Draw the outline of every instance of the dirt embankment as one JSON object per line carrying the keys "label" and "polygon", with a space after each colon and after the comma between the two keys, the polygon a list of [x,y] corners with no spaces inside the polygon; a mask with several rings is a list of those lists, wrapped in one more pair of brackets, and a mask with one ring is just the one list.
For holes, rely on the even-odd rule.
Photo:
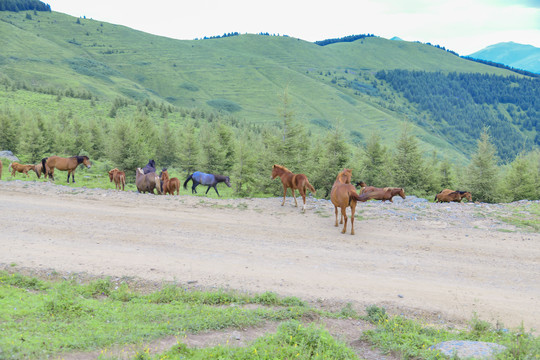
{"label": "dirt embankment", "polygon": [[496,220],[495,214],[511,211],[512,205],[464,204],[433,204],[415,198],[397,199],[392,203],[370,202],[357,206],[356,235],[343,234],[334,226],[334,208],[328,201],[309,198],[305,214],[289,198],[282,208],[280,199],[211,199],[189,195],[173,196],[156,196],[109,190],[71,188],[42,182],[0,181],[0,266],[15,265],[43,271],[82,272],[97,276],[134,277],[149,281],[170,281],[195,283],[205,287],[226,287],[253,292],[273,291],[285,296],[295,296],[324,305],[352,303],[359,310],[370,304],[385,306],[390,313],[403,313],[433,321],[448,322],[468,320],[476,313],[481,319],[511,327],[540,328],[540,237],[538,233],[528,233]]}

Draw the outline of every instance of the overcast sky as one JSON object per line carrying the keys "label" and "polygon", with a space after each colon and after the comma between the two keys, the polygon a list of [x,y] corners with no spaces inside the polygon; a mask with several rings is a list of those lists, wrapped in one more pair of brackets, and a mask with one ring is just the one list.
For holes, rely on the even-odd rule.
{"label": "overcast sky", "polygon": [[187,40],[233,32],[246,33],[265,33],[286,35],[309,41],[321,40],[359,34],[372,34],[386,38],[397,36],[406,41],[417,41],[439,45],[463,55],[468,55],[487,46],[508,41],[540,47],[540,0],[454,0],[448,1],[426,0],[340,0],[321,2],[314,0],[268,0],[264,1],[248,0],[128,0],[44,0],[55,11],[121,25],[153,34]]}

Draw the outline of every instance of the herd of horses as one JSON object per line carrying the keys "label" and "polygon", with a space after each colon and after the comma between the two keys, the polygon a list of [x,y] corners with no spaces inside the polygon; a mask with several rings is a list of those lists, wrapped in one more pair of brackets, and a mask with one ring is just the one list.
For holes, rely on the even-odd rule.
{"label": "herd of horses", "polygon": [[[351,209],[350,221],[351,225],[351,234],[354,235],[354,223],[356,206],[358,202],[364,202],[372,199],[393,202],[393,196],[399,196],[404,199],[406,198],[404,189],[392,187],[379,188],[368,185],[361,181],[353,185],[351,182],[353,170],[345,168],[337,174],[330,192],[330,199],[335,209],[335,226],[338,227],[338,209],[340,213],[339,224],[344,224],[341,232],[346,234],[348,222],[347,207]],[[55,156],[45,158],[38,164],[21,164],[13,161],[8,167],[13,177],[18,173],[26,174],[27,178],[30,171],[34,171],[39,179],[42,173],[46,179],[48,177],[54,181],[54,170],[56,169],[68,172],[67,180],[69,184],[70,175],[75,184],[74,172],[80,164],[90,168],[91,164],[88,156],[75,156],[66,158]],[[170,178],[167,169],[163,168],[158,176],[156,172],[155,160],[151,159],[145,167],[136,169],[136,178],[135,182],[138,192],[143,193],[148,192],[162,194],[179,195],[180,181],[177,177]],[[281,206],[285,204],[287,191],[290,187],[296,208],[298,205],[295,192],[297,189],[303,201],[302,212],[306,210],[306,196],[309,189],[314,195],[316,191],[305,174],[296,174],[281,165],[273,164],[271,179],[280,178],[283,186],[283,199]],[[188,176],[182,185],[186,191],[188,182],[192,180],[192,193],[197,193],[196,189],[198,185],[204,185],[208,187],[206,193],[213,187],[218,196],[217,184],[224,183],[231,188],[230,180],[228,176],[204,173],[197,171]],[[434,202],[460,202],[464,198],[472,202],[472,197],[470,192],[445,189],[435,196]],[[117,190],[125,190],[126,176],[124,171],[114,168],[108,172],[110,181],[114,182]],[[2,175],[2,164],[0,160],[0,180]],[[356,192],[359,186],[361,191]]]}

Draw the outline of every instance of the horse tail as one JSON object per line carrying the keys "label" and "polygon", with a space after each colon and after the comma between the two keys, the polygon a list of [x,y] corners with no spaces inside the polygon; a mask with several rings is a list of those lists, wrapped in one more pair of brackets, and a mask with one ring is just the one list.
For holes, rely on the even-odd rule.
{"label": "horse tail", "polygon": [[158,175],[154,173],[155,175],[154,180],[155,178],[155,185],[156,189],[158,192],[158,194],[162,194],[162,191],[161,180]]}
{"label": "horse tail", "polygon": [[186,180],[185,181],[183,185],[184,189],[188,190],[187,189],[187,183],[190,182],[188,181],[192,179],[192,175],[194,174],[190,174]]}
{"label": "horse tail", "polygon": [[11,162],[8,167],[8,171],[11,172],[12,170],[12,162]]}
{"label": "horse tail", "polygon": [[41,159],[42,167],[42,173],[44,174],[44,178],[47,179],[48,175],[46,161],[47,163],[48,157]]}
{"label": "horse tail", "polygon": [[369,194],[364,194],[360,195],[354,191],[350,191],[349,196],[349,205],[352,199],[353,200],[354,200],[362,202],[369,200]]}
{"label": "horse tail", "polygon": [[310,184],[307,178],[306,179],[306,184],[307,188],[313,193],[316,193],[316,191],[314,187]]}

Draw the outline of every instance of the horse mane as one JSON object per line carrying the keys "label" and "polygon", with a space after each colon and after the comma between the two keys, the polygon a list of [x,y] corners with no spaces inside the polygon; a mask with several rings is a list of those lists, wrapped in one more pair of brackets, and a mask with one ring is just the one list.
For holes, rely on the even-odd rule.
{"label": "horse mane", "polygon": [[85,159],[88,160],[89,160],[88,156],[74,156],[71,158],[75,158],[77,160],[78,164],[81,164]]}
{"label": "horse mane", "polygon": [[274,164],[274,167],[276,167],[284,171],[292,173],[292,171],[291,171],[284,166],[276,164]]}

